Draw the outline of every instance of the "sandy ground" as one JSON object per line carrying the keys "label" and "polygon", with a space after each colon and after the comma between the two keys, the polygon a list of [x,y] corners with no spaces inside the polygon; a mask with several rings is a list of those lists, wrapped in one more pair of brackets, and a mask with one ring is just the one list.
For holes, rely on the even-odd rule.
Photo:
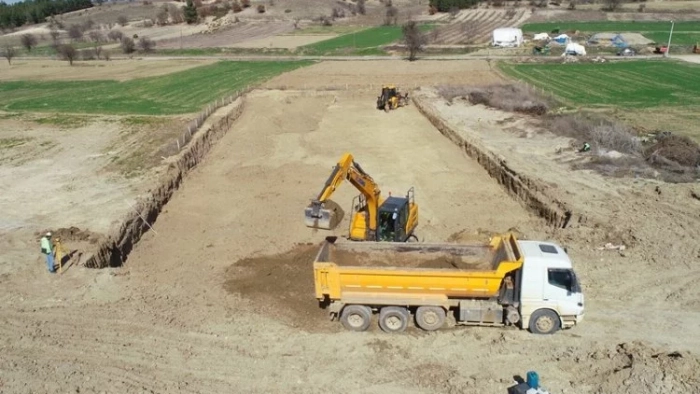
{"label": "sandy ground", "polygon": [[692,55],[670,55],[670,57],[693,63],[700,63],[700,55],[696,54]]}
{"label": "sandy ground", "polygon": [[[450,83],[465,83],[488,84],[500,81],[500,77],[492,71],[491,64],[486,60],[449,62],[445,61],[419,61],[415,62],[395,61],[390,62],[382,61],[352,61],[344,62],[340,65],[329,62],[323,62],[287,73],[272,79],[263,85],[267,88],[288,89],[328,89],[332,90],[343,89],[380,91],[383,84],[395,84],[400,88],[406,90],[421,86],[431,86]],[[434,70],[440,70],[439,74]]]}
{"label": "sandy ground", "polygon": [[[49,276],[36,252],[36,240],[3,237],[0,247],[20,250],[0,276],[0,334],[0,387],[10,392],[206,393],[253,392],[267,393],[350,392],[377,393],[502,393],[515,377],[535,369],[551,393],[695,393],[700,391],[700,340],[691,334],[700,320],[697,262],[700,252],[693,236],[700,227],[697,211],[700,201],[693,199],[689,186],[658,185],[645,180],[607,180],[598,175],[569,168],[568,142],[538,131],[524,118],[463,104],[448,105],[433,97],[433,107],[466,136],[482,138],[485,145],[501,154],[513,169],[540,178],[549,193],[572,203],[572,209],[590,219],[555,233],[513,201],[480,166],[444,137],[411,105],[388,113],[374,109],[375,93],[362,91],[363,82],[390,79],[396,83],[488,82],[496,79],[485,62],[450,62],[382,63],[380,68],[364,62],[312,66],[307,74],[295,71],[267,83],[338,87],[350,82],[349,91],[259,90],[248,96],[242,117],[186,180],[122,268],[101,270],[73,269],[58,277]],[[387,192],[402,194],[413,186],[420,209],[419,238],[429,242],[483,237],[483,233],[514,228],[530,239],[552,239],[567,245],[586,292],[587,316],[581,326],[545,338],[515,329],[449,327],[429,334],[411,328],[403,335],[386,335],[374,327],[364,334],[346,332],[316,307],[311,282],[311,261],[318,242],[330,232],[312,231],[303,225],[303,208],[322,186],[335,161],[348,150]],[[350,185],[342,185],[333,198],[346,210],[356,193]],[[604,241],[628,244],[625,255],[595,249]],[[345,234],[346,220],[330,233]]]}
{"label": "sandy ground", "polygon": [[262,48],[266,47],[273,48],[280,48],[293,49],[297,47],[307,45],[337,37],[334,35],[316,35],[312,36],[294,35],[282,35],[280,36],[275,36],[247,41],[231,45],[232,47],[249,48]]}
{"label": "sandy ground", "polygon": [[210,64],[217,60],[171,60],[154,62],[137,60],[85,61],[75,61],[72,67],[65,61],[14,59],[11,66],[5,63],[0,65],[0,80],[117,80],[121,81],[138,78],[163,75],[185,70],[195,67]]}

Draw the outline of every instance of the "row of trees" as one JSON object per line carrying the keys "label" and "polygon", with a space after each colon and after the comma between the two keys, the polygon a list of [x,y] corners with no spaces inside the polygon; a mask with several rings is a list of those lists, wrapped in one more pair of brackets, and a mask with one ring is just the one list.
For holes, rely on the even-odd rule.
{"label": "row of trees", "polygon": [[40,23],[45,21],[47,17],[73,11],[85,9],[93,7],[92,0],[25,0],[25,1],[10,5],[0,1],[0,28],[10,28],[19,27],[29,23]]}
{"label": "row of trees", "polygon": [[480,0],[430,0],[429,4],[433,8],[440,12],[448,12],[453,9],[462,9],[471,8],[479,4]]}

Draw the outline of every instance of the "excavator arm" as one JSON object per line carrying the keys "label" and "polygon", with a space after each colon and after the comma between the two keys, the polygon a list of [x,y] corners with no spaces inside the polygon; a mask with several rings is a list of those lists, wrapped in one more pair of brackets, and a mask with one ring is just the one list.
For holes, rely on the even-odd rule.
{"label": "excavator arm", "polygon": [[324,208],[324,204],[338,188],[343,181],[347,180],[361,192],[366,198],[369,217],[368,218],[368,228],[376,231],[377,213],[381,191],[375,181],[363,170],[359,164],[355,162],[353,157],[350,153],[346,153],[339,160],[318,196],[306,209],[305,213],[307,226],[312,228],[329,229],[333,227],[334,211]]}

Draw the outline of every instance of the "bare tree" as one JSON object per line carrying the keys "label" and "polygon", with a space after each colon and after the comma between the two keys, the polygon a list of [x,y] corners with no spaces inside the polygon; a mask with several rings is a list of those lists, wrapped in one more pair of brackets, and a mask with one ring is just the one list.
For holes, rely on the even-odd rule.
{"label": "bare tree", "polygon": [[139,42],[139,46],[143,51],[147,53],[152,52],[156,44],[155,42],[147,37],[146,38],[145,36],[140,38]]}
{"label": "bare tree", "polygon": [[58,47],[58,52],[64,60],[70,61],[69,62],[71,66],[73,65],[73,61],[77,58],[78,54],[78,51],[72,45],[68,44],[63,44]]}
{"label": "bare tree", "polygon": [[37,45],[37,38],[32,34],[30,34],[26,33],[28,34],[23,34],[21,37],[21,41],[22,45],[26,48],[28,52],[32,50],[31,49]]}
{"label": "bare tree", "polygon": [[357,12],[360,14],[365,15],[366,13],[366,4],[365,6],[366,0],[358,0],[357,3]]}
{"label": "bare tree", "polygon": [[392,6],[388,6],[386,11],[385,20],[385,25],[394,25],[397,23],[398,15],[398,10],[396,7]]}
{"label": "bare tree", "polygon": [[128,20],[126,16],[122,15],[117,18],[117,23],[121,25],[121,26],[125,26],[128,24]]}
{"label": "bare tree", "polygon": [[68,31],[69,37],[73,40],[81,40],[83,37],[83,30],[81,26],[76,24],[74,24],[69,27]]}
{"label": "bare tree", "polygon": [[92,31],[88,34],[90,38],[93,42],[98,43],[104,40],[104,35],[99,31]]}
{"label": "bare tree", "polygon": [[49,34],[54,42],[57,41],[60,34],[60,32],[56,29],[52,27]]}
{"label": "bare tree", "polygon": [[184,22],[184,14],[182,8],[171,4],[168,7],[168,11],[170,19],[174,24],[178,24]]}
{"label": "bare tree", "polygon": [[415,21],[409,21],[402,26],[403,40],[409,52],[409,61],[413,61],[416,60],[416,54],[422,50],[426,40],[425,36],[423,35]]}
{"label": "bare tree", "polygon": [[165,4],[164,9],[162,9],[157,13],[155,18],[157,24],[162,26],[167,24],[169,19],[169,15],[167,7]]}
{"label": "bare tree", "polygon": [[102,52],[102,46],[96,45],[94,47],[94,52],[98,60],[100,59],[100,56]]}
{"label": "bare tree", "polygon": [[16,53],[16,49],[8,44],[4,48],[2,52],[2,56],[6,58],[8,62],[9,65],[11,65],[11,61],[14,56],[15,58]]}
{"label": "bare tree", "polygon": [[134,40],[128,37],[123,37],[121,40],[121,45],[122,49],[125,54],[130,54],[134,52],[135,50],[135,45]]}
{"label": "bare tree", "polygon": [[115,41],[119,41],[122,39],[123,35],[123,34],[121,31],[117,30],[113,30],[108,33],[108,38],[111,40]]}
{"label": "bare tree", "polygon": [[604,10],[606,11],[610,11],[612,12],[617,10],[621,4],[623,0],[605,0],[605,5]]}

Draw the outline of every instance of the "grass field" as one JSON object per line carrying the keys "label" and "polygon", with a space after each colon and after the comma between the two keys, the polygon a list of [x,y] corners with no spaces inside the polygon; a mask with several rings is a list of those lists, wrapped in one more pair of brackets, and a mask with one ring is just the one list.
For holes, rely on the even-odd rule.
{"label": "grass field", "polygon": [[[531,23],[523,25],[523,31],[531,33],[550,32],[558,28],[561,32],[576,30],[587,33],[610,32],[616,33],[633,32],[640,33],[646,37],[658,43],[664,43],[668,41],[669,34],[671,25],[670,22],[655,22],[651,21],[635,22],[597,21],[595,22],[561,22]],[[672,40],[672,44],[683,45],[692,45],[700,41],[700,21],[691,21],[687,22],[675,22]]]}
{"label": "grass field", "polygon": [[[377,47],[399,41],[402,37],[402,30],[401,26],[379,26],[344,35],[334,38],[298,48],[305,54],[312,55],[355,54],[361,55],[384,54]],[[435,26],[431,24],[422,24],[419,28],[423,31],[428,31]]]}
{"label": "grass field", "polygon": [[671,61],[633,61],[635,62],[560,64],[511,64],[503,63],[499,66],[507,75],[522,80],[545,90],[573,104],[588,107],[602,106],[635,109],[643,109],[659,107],[700,107],[700,65]]}
{"label": "grass field", "polygon": [[123,82],[113,81],[12,81],[0,83],[0,108],[9,111],[124,114],[165,115],[197,112],[205,105],[221,97],[284,72],[308,65],[313,62],[303,61],[270,62],[264,61],[248,62],[221,61],[211,65],[197,67],[184,71],[156,77],[137,79]]}

